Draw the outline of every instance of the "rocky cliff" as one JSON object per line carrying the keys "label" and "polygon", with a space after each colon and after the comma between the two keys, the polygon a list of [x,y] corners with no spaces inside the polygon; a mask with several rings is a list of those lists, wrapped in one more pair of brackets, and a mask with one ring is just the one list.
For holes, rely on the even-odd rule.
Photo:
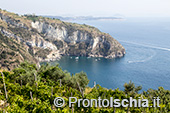
{"label": "rocky cliff", "polygon": [[[19,16],[19,15],[2,10],[0,10],[0,34],[1,38],[7,41],[1,40],[1,43],[1,52],[6,51],[12,51],[22,57],[20,59],[18,62],[25,60],[27,60],[38,63],[38,62],[54,60],[59,59],[62,55],[79,56],[84,56],[99,57],[112,58],[121,57],[125,55],[125,50],[123,46],[117,41],[108,34],[100,32],[97,28],[91,26],[65,22],[61,21],[57,19],[52,19],[44,17],[32,15],[25,15]],[[22,53],[19,47],[18,50],[13,50],[8,46],[9,49],[2,49],[3,48],[7,48],[5,45],[9,45],[9,40],[13,42],[10,43],[12,44],[16,43],[15,46],[22,46]],[[4,63],[4,60],[0,60],[1,64]]]}

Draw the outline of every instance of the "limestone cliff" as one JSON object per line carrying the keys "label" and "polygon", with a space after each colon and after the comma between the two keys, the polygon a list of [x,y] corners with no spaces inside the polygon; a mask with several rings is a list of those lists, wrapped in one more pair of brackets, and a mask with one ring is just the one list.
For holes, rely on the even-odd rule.
{"label": "limestone cliff", "polygon": [[[109,58],[113,58],[120,57],[124,56],[125,52],[125,50],[123,46],[117,41],[108,34],[100,32],[97,28],[91,26],[65,22],[61,21],[57,19],[52,19],[44,17],[32,15],[25,15],[19,16],[19,15],[2,10],[0,10],[0,31],[1,37],[5,37],[16,42],[18,45],[22,45],[25,52],[25,54],[29,54],[32,58],[33,62],[37,62],[54,60],[59,59],[62,55],[81,56],[102,57]],[[26,61],[30,58],[25,57]],[[8,42],[2,42],[5,44]],[[13,52],[17,53],[17,51]]]}

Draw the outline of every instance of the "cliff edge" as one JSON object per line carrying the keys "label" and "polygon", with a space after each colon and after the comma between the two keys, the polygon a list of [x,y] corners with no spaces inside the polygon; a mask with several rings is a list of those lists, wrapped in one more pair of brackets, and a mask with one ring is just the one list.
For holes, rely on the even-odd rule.
{"label": "cliff edge", "polygon": [[[32,62],[36,63],[44,61],[49,61],[58,59],[65,55],[76,56],[86,56],[97,57],[112,58],[121,57],[125,55],[125,50],[123,46],[117,41],[108,34],[104,33],[100,31],[96,28],[88,25],[83,24],[83,25],[74,23],[64,22],[57,19],[53,19],[45,17],[32,15],[20,15],[13,13],[8,12],[4,10],[0,10],[0,38],[1,36],[0,43],[1,41],[0,48],[0,52],[4,54],[7,58],[11,58],[11,62],[5,63],[4,57],[0,57],[1,67],[6,67],[6,66],[10,69],[15,59],[7,53],[12,53],[18,56],[17,62],[19,63],[24,60],[28,60]],[[1,65],[3,64],[9,64],[7,65]],[[15,62],[16,66],[18,64]]]}

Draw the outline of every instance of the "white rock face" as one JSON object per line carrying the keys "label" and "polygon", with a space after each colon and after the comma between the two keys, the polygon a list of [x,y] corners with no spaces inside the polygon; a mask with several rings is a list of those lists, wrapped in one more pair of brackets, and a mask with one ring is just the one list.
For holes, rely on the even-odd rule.
{"label": "white rock face", "polygon": [[95,48],[99,41],[99,38],[95,38],[93,44],[93,50]]}
{"label": "white rock face", "polygon": [[56,28],[56,29],[51,25],[45,24],[44,22],[40,22],[36,21],[35,24],[33,21],[31,24],[33,28],[37,29],[39,33],[43,33],[48,37],[56,39],[65,40],[67,36],[67,32],[65,28],[63,27],[60,28],[62,29]]}
{"label": "white rock face", "polygon": [[[71,31],[71,36],[69,33],[68,29],[63,26],[53,26],[48,23],[37,21],[36,22],[32,22],[31,24],[33,28],[37,29],[38,32],[44,34],[46,38],[53,40],[61,40],[65,42],[64,47],[65,45],[65,48],[58,50],[61,52],[58,52],[63,54],[70,55],[83,55],[95,57],[104,57],[109,58],[122,57],[125,53],[122,45],[121,47],[120,44],[115,40],[113,42],[113,39],[109,41],[105,36],[95,36],[97,37],[91,35],[87,32],[83,32],[79,30],[75,29]],[[81,48],[82,45],[81,46],[78,44],[82,44],[87,47],[84,47],[84,50],[78,49],[76,48]],[[70,45],[75,47],[74,48],[73,50],[66,50],[68,49]],[[115,52],[115,48],[122,48],[122,50]],[[100,49],[103,48],[102,50]],[[120,47],[118,47],[119,45]],[[62,49],[62,53],[61,51]],[[80,51],[82,52],[79,52]],[[90,51],[92,52],[89,52]]]}
{"label": "white rock face", "polygon": [[56,46],[53,44],[49,42],[44,40],[42,37],[34,35],[31,36],[33,37],[29,40],[27,42],[28,45],[34,47],[39,47],[45,49],[58,50]]}
{"label": "white rock face", "polygon": [[72,36],[68,36],[68,32],[66,28],[64,27],[60,27],[62,28],[57,27],[56,29],[51,25],[45,24],[44,22],[40,22],[36,21],[35,24],[33,21],[31,24],[33,28],[37,29],[39,33],[44,33],[47,37],[60,40],[64,40],[64,41],[73,43],[78,42],[86,41],[90,41],[90,37],[87,36],[87,33],[83,33],[77,30],[78,31],[74,31]]}
{"label": "white rock face", "polygon": [[39,22],[37,21],[34,23],[33,21],[31,24],[33,28],[37,29],[39,33],[44,33],[46,36],[47,37],[51,39],[64,40],[65,42],[74,44],[82,42],[90,43],[90,44],[92,47],[93,50],[99,41],[100,40],[99,37],[94,38],[94,39],[91,37],[86,33],[84,33],[78,30],[74,31],[72,35],[70,36],[68,36],[68,32],[66,28],[64,27],[60,27],[62,28],[57,27],[56,30],[52,25],[48,25],[43,22]]}
{"label": "white rock face", "polygon": [[1,28],[0,27],[0,32],[5,36],[9,37],[10,38],[11,37],[15,39],[19,42],[23,42],[32,47],[40,47],[44,49],[48,48],[49,49],[53,50],[57,50],[57,47],[53,44],[49,42],[44,40],[41,36],[32,35],[32,38],[29,39],[31,40],[25,41],[20,37],[16,35]]}

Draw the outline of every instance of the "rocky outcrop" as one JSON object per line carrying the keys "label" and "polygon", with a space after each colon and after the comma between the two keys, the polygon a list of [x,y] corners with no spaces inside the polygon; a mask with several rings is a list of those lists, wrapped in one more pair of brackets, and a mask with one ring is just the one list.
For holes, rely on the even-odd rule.
{"label": "rocky outcrop", "polygon": [[19,44],[23,45],[25,50],[35,58],[36,58],[38,62],[54,60],[59,59],[62,55],[85,56],[98,57],[113,58],[120,57],[124,56],[125,52],[125,50],[123,46],[117,41],[108,34],[100,32],[98,29],[91,26],[85,25],[76,24],[64,22],[56,19],[52,19],[43,17],[30,15],[20,16],[16,14],[7,12],[7,11],[0,10],[0,32],[4,37],[8,37],[9,39],[14,40]]}
{"label": "rocky outcrop", "polygon": [[[89,32],[85,30],[81,30],[79,27],[72,29],[71,34],[67,26],[61,26],[61,27],[54,24],[52,25],[46,22],[44,22],[36,21],[31,24],[33,28],[37,29],[38,32],[43,34],[46,36],[44,37],[53,41],[53,43],[58,44],[59,47],[60,45],[60,49],[58,50],[62,50],[62,51],[58,52],[61,53],[64,55],[84,56],[99,57],[112,58],[121,57],[125,54],[125,50],[122,45],[110,36],[111,35],[105,34],[101,34],[103,33],[96,34],[92,32]],[[64,54],[63,51],[64,48],[65,52]],[[60,44],[57,43],[61,42],[60,43]]]}

